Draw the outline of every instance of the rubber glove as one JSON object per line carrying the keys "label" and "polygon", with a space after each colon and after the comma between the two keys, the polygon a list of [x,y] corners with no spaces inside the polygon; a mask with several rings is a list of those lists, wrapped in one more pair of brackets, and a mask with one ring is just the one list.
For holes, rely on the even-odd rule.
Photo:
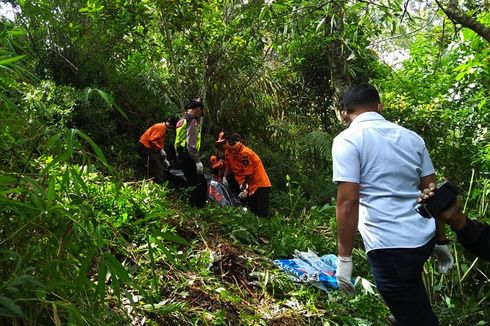
{"label": "rubber glove", "polygon": [[452,255],[449,249],[448,245],[438,245],[436,244],[433,251],[433,256],[437,260],[438,264],[438,270],[439,272],[444,274],[448,272],[449,270],[453,268],[454,264],[454,260]]}
{"label": "rubber glove", "polygon": [[224,177],[222,178],[222,182],[225,186],[229,186],[229,185],[228,181],[226,177]]}
{"label": "rubber glove", "polygon": [[170,166],[170,162],[166,159],[164,159],[163,163],[166,168],[168,169]]}
{"label": "rubber glove", "polygon": [[238,197],[241,199],[243,199],[247,197],[248,195],[248,191],[246,190],[244,190],[238,194]]}
{"label": "rubber glove", "polygon": [[355,295],[356,293],[355,289],[351,281],[353,268],[352,256],[347,257],[343,257],[339,256],[338,259],[336,276],[338,285],[342,292],[348,295]]}
{"label": "rubber glove", "polygon": [[201,162],[197,162],[199,163],[196,163],[196,169],[198,174],[203,174],[203,164]]}

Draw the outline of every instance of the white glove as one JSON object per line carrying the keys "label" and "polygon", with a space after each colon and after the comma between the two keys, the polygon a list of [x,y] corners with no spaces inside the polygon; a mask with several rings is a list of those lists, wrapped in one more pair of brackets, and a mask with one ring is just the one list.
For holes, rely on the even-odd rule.
{"label": "white glove", "polygon": [[248,191],[246,190],[244,190],[238,194],[238,197],[241,199],[243,199],[247,197],[248,195]]}
{"label": "white glove", "polygon": [[444,274],[448,272],[449,270],[453,268],[454,264],[454,260],[452,255],[449,249],[448,245],[438,245],[436,244],[433,251],[433,256],[437,260],[438,264],[438,270],[439,272]]}
{"label": "white glove", "polygon": [[353,268],[352,256],[346,257],[340,257],[339,255],[338,259],[336,276],[338,285],[342,292],[348,295],[355,295],[356,293],[355,289],[351,281]]}
{"label": "white glove", "polygon": [[167,155],[165,151],[164,150],[163,148],[160,152],[160,156],[164,159],[166,159]]}
{"label": "white glove", "polygon": [[229,186],[229,185],[228,181],[226,177],[224,177],[222,178],[222,182],[225,186]]}
{"label": "white glove", "polygon": [[164,159],[163,164],[166,168],[169,168],[170,166],[170,162],[166,159]]}
{"label": "white glove", "polygon": [[199,163],[196,163],[196,169],[198,174],[203,174],[203,164],[201,162],[197,162]]}

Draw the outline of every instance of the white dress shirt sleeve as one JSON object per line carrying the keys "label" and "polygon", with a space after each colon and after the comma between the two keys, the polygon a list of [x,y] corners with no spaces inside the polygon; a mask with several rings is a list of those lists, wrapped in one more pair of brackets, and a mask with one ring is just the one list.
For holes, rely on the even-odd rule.
{"label": "white dress shirt sleeve", "polygon": [[352,143],[339,135],[334,140],[332,147],[333,175],[333,180],[335,183],[340,182],[349,182],[360,183],[360,156],[357,147]]}

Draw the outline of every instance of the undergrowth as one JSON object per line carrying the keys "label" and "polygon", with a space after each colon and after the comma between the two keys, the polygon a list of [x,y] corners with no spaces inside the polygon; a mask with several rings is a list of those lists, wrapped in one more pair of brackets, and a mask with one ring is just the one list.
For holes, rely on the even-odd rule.
{"label": "undergrowth", "polygon": [[[4,281],[0,289],[1,323],[7,325],[94,324],[203,325],[384,325],[388,312],[379,296],[358,286],[358,296],[349,298],[336,291],[326,293],[306,284],[295,284],[273,265],[270,260],[281,257],[291,257],[294,251],[311,249],[321,254],[336,253],[334,215],[334,206],[304,208],[297,216],[276,214],[269,219],[259,218],[240,208],[225,208],[211,204],[200,210],[190,208],[175,191],[145,181],[128,183],[104,176],[87,160],[84,165],[74,165],[47,157],[38,160],[40,177],[4,175],[0,180],[2,196],[0,202],[2,260],[1,276]],[[443,324],[460,325],[470,322],[476,324],[488,320],[488,304],[480,298],[488,297],[488,265],[478,261],[470,266],[472,259],[455,246],[459,270],[473,276],[439,276],[429,262],[426,268],[426,278],[436,310]],[[371,278],[364,253],[359,249],[354,252],[356,274],[367,280]]]}

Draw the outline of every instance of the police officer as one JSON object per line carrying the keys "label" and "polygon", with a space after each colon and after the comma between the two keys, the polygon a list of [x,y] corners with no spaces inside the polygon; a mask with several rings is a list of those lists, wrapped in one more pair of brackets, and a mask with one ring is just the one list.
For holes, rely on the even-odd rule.
{"label": "police officer", "polygon": [[200,99],[190,99],[186,107],[186,113],[177,123],[176,127],[175,148],[178,161],[181,166],[189,187],[193,187],[190,194],[190,202],[191,206],[200,208],[205,205],[207,196],[207,185],[204,176],[203,165],[200,159],[201,132],[202,126],[201,119],[204,115],[204,107]]}

